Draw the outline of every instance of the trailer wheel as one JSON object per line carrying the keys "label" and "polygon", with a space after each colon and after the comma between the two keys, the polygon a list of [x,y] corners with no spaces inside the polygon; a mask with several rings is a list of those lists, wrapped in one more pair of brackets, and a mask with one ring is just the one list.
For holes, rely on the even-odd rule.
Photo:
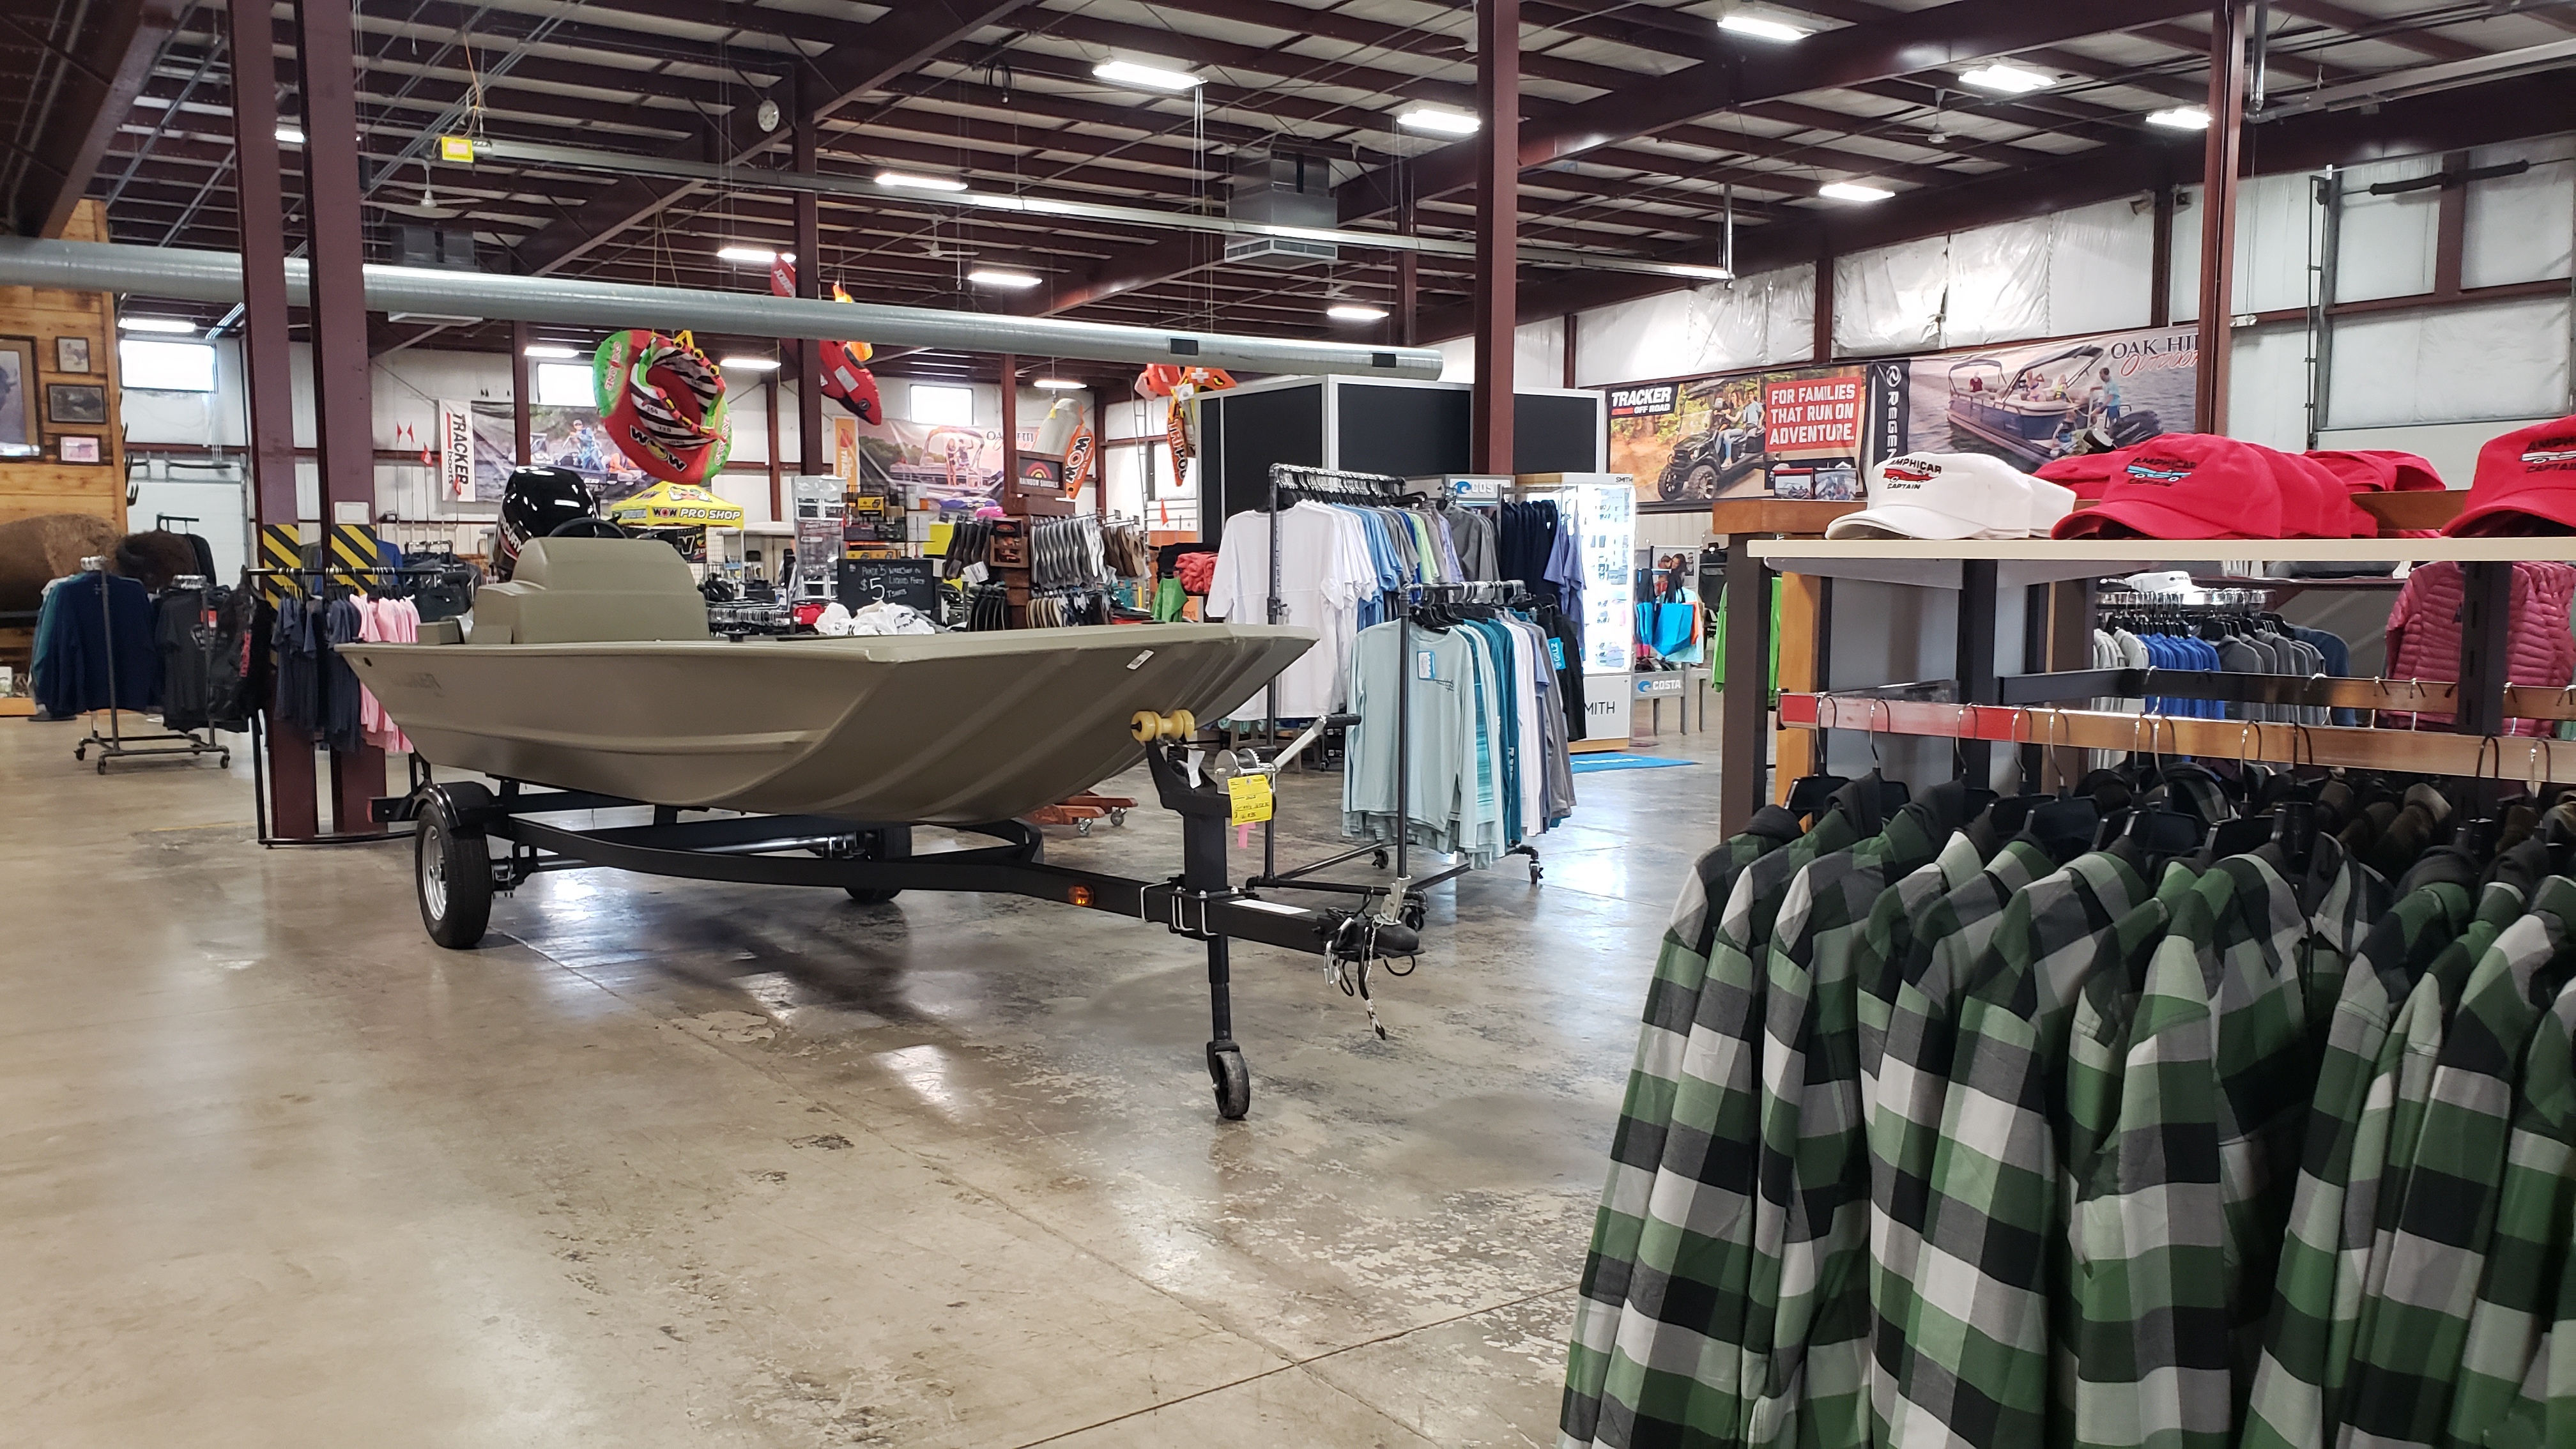
{"label": "trailer wheel", "polygon": [[1218,1111],[1225,1120],[1240,1120],[1247,1116],[1251,1094],[1248,1071],[1239,1047],[1231,1041],[1209,1043],[1207,1050],[1207,1063]]}
{"label": "trailer wheel", "polygon": [[493,891],[491,862],[483,833],[459,829],[442,809],[432,809],[420,815],[415,834],[415,879],[421,914],[427,932],[434,942],[449,949],[469,949],[479,942],[488,927]]}

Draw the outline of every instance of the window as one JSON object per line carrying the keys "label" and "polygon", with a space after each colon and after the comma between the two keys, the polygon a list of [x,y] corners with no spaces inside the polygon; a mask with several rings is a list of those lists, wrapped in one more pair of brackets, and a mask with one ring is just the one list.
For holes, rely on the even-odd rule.
{"label": "window", "polygon": [[973,390],[969,387],[913,383],[910,388],[910,422],[922,425],[973,426]]}
{"label": "window", "polygon": [[122,384],[125,388],[210,393],[215,391],[215,347],[210,344],[119,339],[119,358]]}
{"label": "window", "polygon": [[541,362],[534,366],[534,403],[543,406],[595,407],[597,402],[592,367],[587,363]]}

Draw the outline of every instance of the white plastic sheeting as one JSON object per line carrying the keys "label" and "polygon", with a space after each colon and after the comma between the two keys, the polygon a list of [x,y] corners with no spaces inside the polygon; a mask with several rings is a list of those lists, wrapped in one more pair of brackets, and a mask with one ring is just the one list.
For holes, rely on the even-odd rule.
{"label": "white plastic sheeting", "polygon": [[2117,200],[2030,219],[1852,254],[1836,260],[1836,351],[1855,356],[1938,350],[2144,326],[2149,322],[2149,273],[2153,250],[2153,211],[2142,198]]}
{"label": "white plastic sheeting", "polygon": [[2523,175],[2475,182],[2467,186],[2462,286],[2471,288],[2569,277],[2572,241],[2576,241],[2576,137],[2560,136],[2477,149],[2470,156],[2472,170],[2522,160],[2533,164]]}
{"label": "white plastic sheeting", "polygon": [[2385,196],[2370,195],[2369,188],[2376,184],[2412,180],[2438,174],[2442,158],[2430,155],[2349,168],[2336,178],[2341,195],[2335,300],[2345,302],[2422,294],[2432,289],[2442,191],[2432,186]]}
{"label": "white plastic sheeting", "polygon": [[2308,338],[2304,323],[2288,323],[2234,329],[2227,433],[2239,439],[2290,451],[2305,449],[2308,425]]}
{"label": "white plastic sheeting", "polygon": [[[2306,307],[2308,300],[2310,258],[2319,214],[2311,201],[2312,177],[2308,172],[2247,178],[2240,184],[2233,285],[2235,314]],[[2176,206],[2173,219],[2171,299],[2173,321],[2197,320],[2203,214],[2198,187],[2183,190],[2190,204]]]}
{"label": "white plastic sheeting", "polygon": [[2348,317],[2336,322],[2327,422],[2338,429],[2562,415],[2568,407],[2570,318],[2568,299],[2551,297],[2455,308]]}
{"label": "white plastic sheeting", "polygon": [[1837,354],[1848,356],[1939,351],[1950,278],[1950,238],[1938,237],[1858,252],[1835,258],[1833,336]]}
{"label": "white plastic sheeting", "polygon": [[[1516,330],[1513,371],[1515,389],[1561,387],[1563,379],[1564,318],[1558,317],[1521,324]],[[1472,383],[1477,377],[1473,336],[1461,336],[1433,344],[1444,358],[1439,382]]]}
{"label": "white plastic sheeting", "polygon": [[1814,267],[1803,264],[1600,308],[1579,314],[1575,339],[1577,385],[1594,386],[1809,361],[1813,353]]}

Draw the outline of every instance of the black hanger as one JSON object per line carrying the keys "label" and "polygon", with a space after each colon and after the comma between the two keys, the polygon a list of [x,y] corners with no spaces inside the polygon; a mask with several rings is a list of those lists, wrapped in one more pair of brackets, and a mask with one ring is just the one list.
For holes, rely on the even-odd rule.
{"label": "black hanger", "polygon": [[2298,799],[2282,800],[2274,811],[2271,843],[2279,847],[2290,870],[2295,874],[2304,875],[2310,866],[2318,834],[2316,808],[2312,801]]}
{"label": "black hanger", "polygon": [[2042,797],[2027,810],[2017,837],[2035,846],[2060,866],[2091,849],[2103,820],[2098,804],[2088,796]]}
{"label": "black hanger", "polygon": [[1829,802],[1834,794],[1849,783],[1848,778],[1828,773],[1818,773],[1803,777],[1793,782],[1784,804],[1791,813],[1803,818],[1813,817]]}

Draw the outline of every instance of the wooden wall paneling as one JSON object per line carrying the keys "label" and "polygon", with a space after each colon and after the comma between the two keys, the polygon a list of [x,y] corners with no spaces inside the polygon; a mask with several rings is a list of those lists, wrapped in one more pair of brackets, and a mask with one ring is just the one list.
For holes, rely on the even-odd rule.
{"label": "wooden wall paneling", "polygon": [[[113,297],[109,294],[0,286],[0,335],[33,340],[37,373],[25,381],[30,393],[30,415],[46,454],[37,460],[0,460],[0,521],[59,511],[111,518],[122,531],[126,526],[124,447]],[[103,425],[54,425],[45,419],[45,386],[57,382],[97,384],[106,388],[106,419]],[[64,238],[85,241],[108,241],[104,209],[94,198],[80,201]],[[100,436],[101,464],[59,464],[56,437],[65,433]],[[90,341],[90,373],[64,373],[56,368],[55,338],[79,336]]]}

